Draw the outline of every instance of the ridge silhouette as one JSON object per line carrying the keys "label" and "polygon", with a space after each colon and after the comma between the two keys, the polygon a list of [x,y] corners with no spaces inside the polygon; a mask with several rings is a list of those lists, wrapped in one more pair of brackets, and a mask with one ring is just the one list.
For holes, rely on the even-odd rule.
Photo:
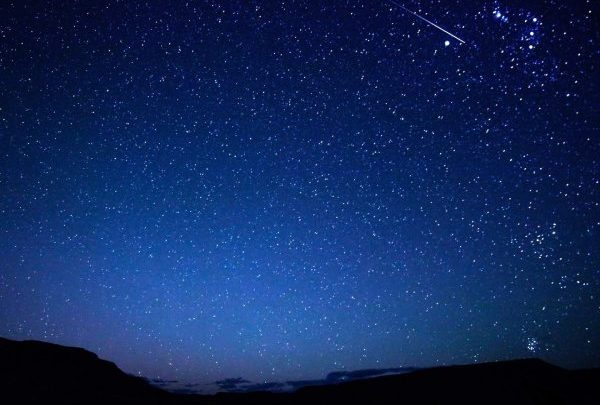
{"label": "ridge silhouette", "polygon": [[550,364],[538,359],[527,359],[469,365],[418,369],[407,374],[389,375],[327,385],[303,387],[290,393],[257,392],[235,393],[219,393],[215,395],[179,394],[165,391],[151,385],[147,380],[124,373],[113,363],[99,358],[96,354],[83,349],[36,341],[17,341],[0,338],[0,403],[7,404],[262,404],[424,404],[600,404],[600,369],[568,370]]}

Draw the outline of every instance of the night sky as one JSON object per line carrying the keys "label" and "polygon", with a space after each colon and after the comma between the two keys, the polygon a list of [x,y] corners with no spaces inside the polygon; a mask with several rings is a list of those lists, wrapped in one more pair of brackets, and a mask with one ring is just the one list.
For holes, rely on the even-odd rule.
{"label": "night sky", "polygon": [[600,366],[600,162],[599,3],[594,1],[408,1],[395,4],[383,1],[45,1],[1,0],[0,5],[0,335],[11,339],[34,339],[88,348],[132,374],[203,384],[234,377],[259,382],[320,378],[332,371],[481,362],[535,356],[565,367]]}

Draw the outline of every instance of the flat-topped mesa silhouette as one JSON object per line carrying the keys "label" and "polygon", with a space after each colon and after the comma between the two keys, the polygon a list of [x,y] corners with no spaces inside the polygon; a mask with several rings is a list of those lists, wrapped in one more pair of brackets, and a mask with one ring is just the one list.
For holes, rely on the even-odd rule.
{"label": "flat-topped mesa silhouette", "polygon": [[[69,347],[38,341],[16,341],[0,338],[0,365],[1,391],[0,403],[50,403],[54,400],[73,403],[123,403],[152,403],[148,400],[163,398],[165,393],[151,385],[142,378],[131,376],[120,370],[114,363],[100,359],[97,355],[82,348]],[[3,402],[2,397],[15,400],[10,402]]]}
{"label": "flat-topped mesa silhouette", "polygon": [[[114,363],[98,358],[96,354],[83,349],[35,341],[16,341],[0,338],[0,403],[13,404],[248,404],[342,404],[346,403],[385,404],[600,404],[600,369],[570,371],[536,359],[516,360],[481,364],[420,369],[407,373],[340,382],[331,385],[307,386],[290,393],[255,392],[245,393],[221,393],[214,395],[184,395],[167,392],[151,385],[144,379],[123,373]],[[361,374],[372,374],[374,370],[363,370]]]}

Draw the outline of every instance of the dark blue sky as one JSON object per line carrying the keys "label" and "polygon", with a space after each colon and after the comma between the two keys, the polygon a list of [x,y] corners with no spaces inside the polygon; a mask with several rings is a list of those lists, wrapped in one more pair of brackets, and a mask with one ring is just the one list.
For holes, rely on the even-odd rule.
{"label": "dark blue sky", "polygon": [[21,339],[29,338],[85,347],[132,373],[195,383],[237,377],[257,382],[320,378],[335,370],[450,364],[536,356],[567,367],[600,366],[600,158],[598,60],[598,4],[590,1],[504,2],[410,1],[400,3],[464,40],[464,44],[402,9],[384,1],[105,1],[5,1],[0,2],[0,336]]}

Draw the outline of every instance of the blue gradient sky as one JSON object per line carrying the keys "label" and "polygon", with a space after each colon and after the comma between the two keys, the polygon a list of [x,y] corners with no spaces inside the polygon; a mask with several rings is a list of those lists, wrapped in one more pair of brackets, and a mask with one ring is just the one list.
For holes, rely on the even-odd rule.
{"label": "blue gradient sky", "polygon": [[0,336],[35,339],[86,347],[131,373],[198,383],[239,376],[254,382],[320,378],[335,370],[450,364],[536,356],[567,367],[600,366],[599,286],[600,166],[598,59],[598,5],[593,2],[407,2],[402,4],[464,40],[465,45],[392,4],[380,1],[227,1],[108,1],[2,1],[0,10]]}

